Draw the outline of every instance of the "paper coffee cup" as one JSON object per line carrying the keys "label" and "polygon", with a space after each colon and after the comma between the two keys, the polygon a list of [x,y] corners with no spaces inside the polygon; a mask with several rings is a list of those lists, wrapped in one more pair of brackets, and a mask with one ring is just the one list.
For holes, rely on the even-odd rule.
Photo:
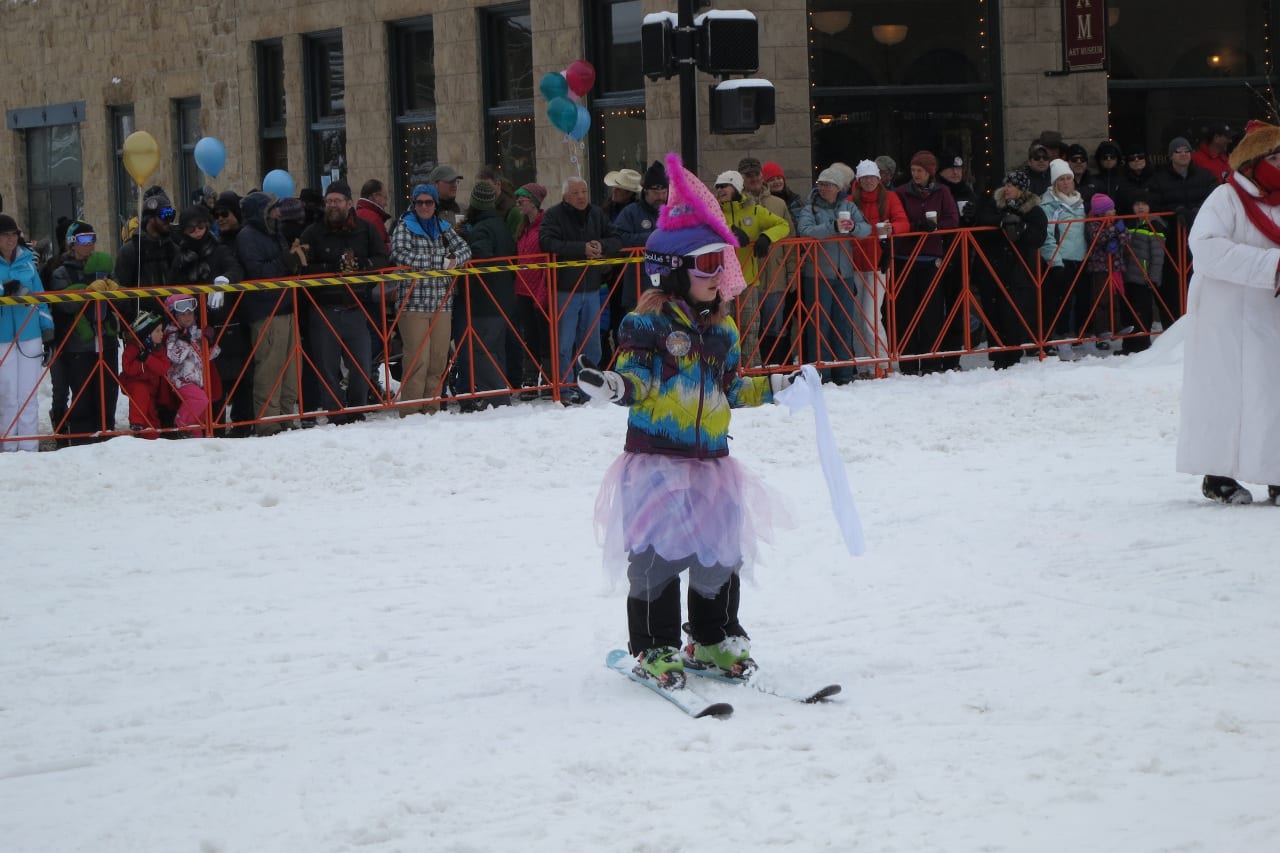
{"label": "paper coffee cup", "polygon": [[938,215],[936,211],[925,211],[925,218],[933,222],[936,222]]}
{"label": "paper coffee cup", "polygon": [[877,236],[883,238],[889,236],[891,228],[891,223],[887,221],[882,221],[877,223],[876,224],[876,230]]}

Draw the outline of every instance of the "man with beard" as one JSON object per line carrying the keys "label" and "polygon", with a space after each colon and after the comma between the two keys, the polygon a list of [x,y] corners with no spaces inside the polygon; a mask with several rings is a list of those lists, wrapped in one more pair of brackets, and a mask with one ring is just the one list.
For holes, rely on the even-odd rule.
{"label": "man with beard", "polygon": [[[372,283],[318,288],[313,291],[316,308],[308,319],[311,355],[321,379],[320,398],[322,407],[327,411],[368,405],[372,367],[372,344],[369,325],[369,307],[372,303]],[[355,215],[350,186],[344,181],[333,181],[325,193],[325,218],[322,222],[308,227],[301,236],[301,243],[308,246],[306,274],[326,273],[342,275],[387,267],[388,261],[382,242],[369,224]],[[365,419],[362,413],[330,415],[330,423],[343,424]],[[344,401],[341,397],[342,362],[347,364],[347,383]]]}
{"label": "man with beard", "polygon": [[116,258],[113,278],[123,287],[150,287],[168,285],[170,272],[178,248],[172,238],[171,227],[176,219],[176,212],[164,191],[153,187],[152,194],[145,198],[139,228],[122,246]]}

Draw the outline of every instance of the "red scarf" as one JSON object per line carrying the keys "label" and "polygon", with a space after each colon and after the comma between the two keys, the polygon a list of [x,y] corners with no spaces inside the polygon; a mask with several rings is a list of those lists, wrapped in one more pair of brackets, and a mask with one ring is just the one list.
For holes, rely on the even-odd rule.
{"label": "red scarf", "polygon": [[[1273,206],[1280,198],[1280,191],[1274,190],[1270,191],[1261,199],[1255,197],[1244,188],[1238,180],[1237,175],[1233,172],[1228,181],[1240,198],[1245,211],[1252,224],[1268,239],[1274,243],[1280,244],[1280,228],[1262,208],[1263,204]],[[1276,201],[1272,201],[1272,196],[1276,196]],[[1265,191],[1267,187],[1259,187]]]}

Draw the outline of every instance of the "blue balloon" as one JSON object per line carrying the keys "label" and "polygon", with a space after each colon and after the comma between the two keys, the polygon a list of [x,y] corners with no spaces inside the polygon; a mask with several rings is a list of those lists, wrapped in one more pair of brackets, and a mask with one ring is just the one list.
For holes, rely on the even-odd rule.
{"label": "blue balloon", "polygon": [[568,134],[574,129],[578,120],[578,106],[566,97],[557,97],[550,101],[547,108],[547,117],[555,127],[562,132]]}
{"label": "blue balloon", "polygon": [[282,199],[294,195],[295,183],[289,173],[283,170],[276,169],[271,171],[264,177],[262,186],[264,191],[271,193]]}
{"label": "blue balloon", "polygon": [[194,159],[200,170],[210,177],[216,177],[224,167],[226,160],[226,152],[223,143],[215,137],[202,137],[196,144],[194,148]]}
{"label": "blue balloon", "polygon": [[580,140],[586,135],[590,128],[591,122],[591,117],[589,112],[586,107],[579,104],[576,107],[576,113],[574,127],[567,133],[573,140]]}
{"label": "blue balloon", "polygon": [[539,91],[546,100],[551,101],[558,97],[566,97],[569,90],[567,79],[560,72],[549,72],[544,74],[539,83]]}

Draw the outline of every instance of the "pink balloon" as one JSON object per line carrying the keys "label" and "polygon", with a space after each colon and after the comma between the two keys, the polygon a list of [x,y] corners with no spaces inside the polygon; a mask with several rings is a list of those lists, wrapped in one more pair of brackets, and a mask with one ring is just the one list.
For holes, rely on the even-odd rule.
{"label": "pink balloon", "polygon": [[564,72],[570,91],[579,96],[584,96],[591,90],[594,85],[596,74],[594,67],[590,62],[583,60],[575,60]]}

